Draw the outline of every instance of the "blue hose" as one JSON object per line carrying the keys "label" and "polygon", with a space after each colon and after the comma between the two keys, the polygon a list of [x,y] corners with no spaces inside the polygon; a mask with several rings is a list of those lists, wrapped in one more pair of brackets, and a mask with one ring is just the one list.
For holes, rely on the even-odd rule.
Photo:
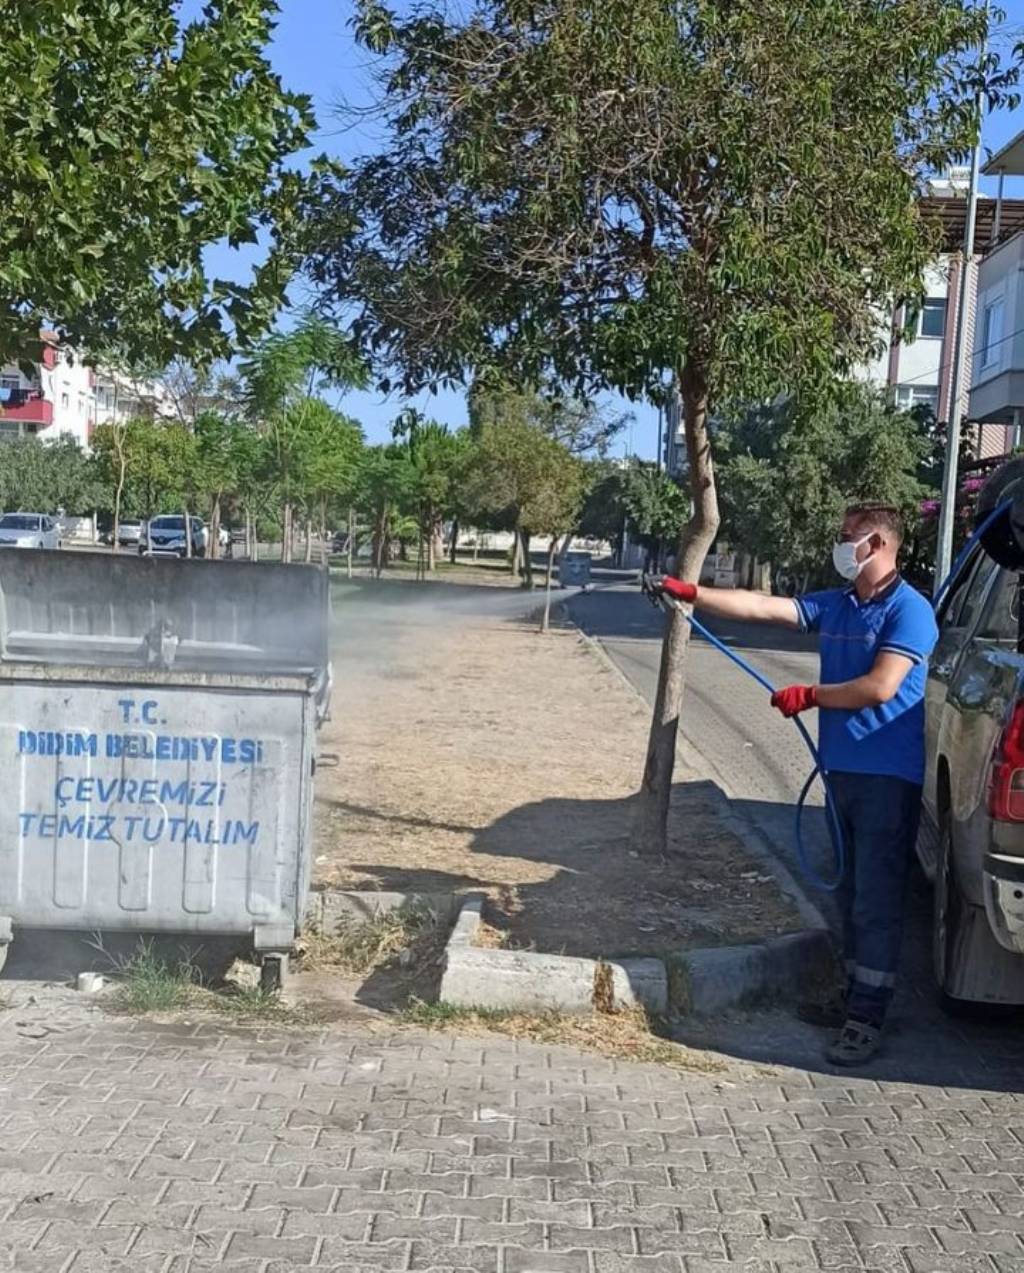
{"label": "blue hose", "polygon": [[[800,870],[813,887],[826,892],[836,892],[842,884],[846,869],[847,853],[844,835],[836,804],[816,747],[806,727],[799,717],[793,716],[793,721],[814,761],[814,766],[803,787],[796,803],[794,826],[794,838]],[[835,854],[835,877],[830,880],[823,878],[812,865],[803,837],[802,823],[804,806],[815,779],[821,777]],[[937,610],[950,586],[982,535],[1010,505],[1011,501],[1007,500],[996,507],[967,540],[933,599],[933,609]],[[772,694],[776,689],[767,678],[740,655],[730,648],[690,613],[684,616],[696,632]]]}
{"label": "blue hose", "polygon": [[[813,886],[823,891],[834,892],[840,887],[845,873],[846,853],[841,823],[828,781],[822,769],[818,752],[809,732],[800,718],[795,715],[792,719],[814,761],[814,767],[802,789],[795,808],[794,836],[800,870]],[[827,880],[820,876],[811,863],[802,835],[802,821],[805,802],[815,779],[820,776],[823,784],[827,814],[831,826],[835,851],[835,879]],[[738,653],[731,649],[691,614],[685,616],[694,630],[755,680],[770,693],[775,693],[775,688],[769,680]]]}

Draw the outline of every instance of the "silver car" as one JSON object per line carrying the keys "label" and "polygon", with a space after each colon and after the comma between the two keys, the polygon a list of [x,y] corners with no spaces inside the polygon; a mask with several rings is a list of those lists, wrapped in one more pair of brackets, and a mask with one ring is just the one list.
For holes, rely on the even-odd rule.
{"label": "silver car", "polygon": [[960,572],[938,614],[939,638],[930,663],[926,701],[927,760],[922,825],[917,850],[926,874],[934,881],[934,949],[936,978],[948,1008],[963,1002],[1024,1003],[1024,653],[1019,574],[999,566],[979,548]]}
{"label": "silver car", "polygon": [[[141,555],[186,557],[188,553],[184,516],[179,514],[158,516],[150,520],[140,538],[138,550]],[[206,529],[201,519],[192,517],[190,521],[191,540],[191,555],[196,558],[205,556],[207,535]]]}
{"label": "silver car", "polygon": [[10,547],[40,549],[57,549],[61,547],[61,532],[59,523],[52,516],[36,513],[19,513],[7,513],[0,517],[0,547]]}

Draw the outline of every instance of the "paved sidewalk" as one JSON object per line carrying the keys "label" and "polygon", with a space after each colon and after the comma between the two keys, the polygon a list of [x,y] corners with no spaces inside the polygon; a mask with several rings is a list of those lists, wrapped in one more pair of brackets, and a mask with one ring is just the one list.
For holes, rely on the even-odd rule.
{"label": "paved sidewalk", "polygon": [[0,1270],[164,1272],[207,1269],[270,1273],[309,1267],[343,1270],[471,1270],[475,1273],[784,1273],[795,1270],[925,1273],[1024,1270],[1024,1108],[1017,1092],[1020,1057],[998,1056],[986,1069],[989,1091],[902,1084],[792,1070],[732,1066],[727,1074],[685,1076],[501,1040],[470,1041],[416,1033],[228,1031],[216,1024],[162,1026],[101,1017],[42,1040],[19,1035],[9,1012],[0,1016]]}

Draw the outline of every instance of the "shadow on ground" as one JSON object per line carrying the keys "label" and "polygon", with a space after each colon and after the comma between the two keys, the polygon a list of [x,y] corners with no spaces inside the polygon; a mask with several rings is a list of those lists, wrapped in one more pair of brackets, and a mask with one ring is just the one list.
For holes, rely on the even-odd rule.
{"label": "shadow on ground", "polygon": [[[970,1019],[956,1020],[941,1010],[931,971],[931,890],[921,872],[915,866],[907,896],[907,922],[900,983],[883,1054],[859,1074],[870,1079],[998,1091],[1024,1091],[1024,1012],[981,1008]],[[561,951],[622,956],[631,949],[580,934],[579,917],[587,912],[587,847],[573,843],[571,828],[585,802],[541,801],[521,808],[477,834],[476,851],[534,857],[559,867],[552,880],[518,889],[521,908],[562,934]],[[672,1022],[671,1033],[676,1040],[746,1061],[834,1074],[822,1055],[831,1035],[797,1021],[791,1003],[726,1014],[713,1019],[689,1018]],[[652,919],[666,938],[665,949],[673,949],[673,935],[688,929],[691,939],[674,945],[720,945],[712,928],[683,918],[684,909],[711,920],[724,898],[701,893],[701,866],[687,850],[684,877],[673,891],[671,871],[627,857],[624,846],[630,801],[610,801],[600,810],[610,833],[602,850],[623,854],[623,874],[650,873],[649,902],[640,916],[633,913],[623,921],[649,926]],[[381,887],[403,891],[468,890],[480,882],[411,866],[382,872]],[[392,969],[371,977],[358,995],[359,1001],[387,1010],[395,1004],[396,980]],[[701,803],[708,807],[717,791],[710,782],[678,786],[673,796],[676,815]],[[731,810],[753,826],[764,824],[765,811],[752,801],[732,801]],[[757,914],[757,889],[740,885],[735,898]],[[497,907],[491,913],[516,934],[516,915]],[[831,919],[832,909],[827,897],[811,894]],[[819,852],[816,867],[827,874],[828,859]],[[780,805],[777,810],[789,822],[793,810]],[[643,949],[651,951],[650,934],[646,934]]]}
{"label": "shadow on ground", "polygon": [[[669,830],[671,852],[666,863],[629,852],[632,800],[546,799],[522,805],[471,836],[467,873],[457,875],[418,866],[349,862],[348,871],[362,875],[371,887],[406,893],[494,888],[504,877],[493,859],[516,858],[520,882],[491,901],[489,919],[516,947],[590,958],[665,954],[687,948],[756,940],[800,927],[799,917],[788,900],[780,896],[772,877],[731,830],[721,824],[719,789],[709,780],[677,784],[672,795]],[[486,871],[470,874],[476,856],[490,860]],[[449,830],[451,826],[417,819],[413,825]],[[351,813],[363,812],[336,802],[321,801],[329,807]],[[410,821],[400,814],[380,816],[405,826]],[[522,863],[535,863],[540,870],[523,869]]]}

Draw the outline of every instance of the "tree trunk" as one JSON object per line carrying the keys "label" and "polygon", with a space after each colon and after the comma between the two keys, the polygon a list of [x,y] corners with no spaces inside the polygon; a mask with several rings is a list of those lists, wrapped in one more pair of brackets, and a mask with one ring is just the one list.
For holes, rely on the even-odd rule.
{"label": "tree trunk", "polygon": [[115,492],[113,534],[112,550],[115,554],[120,551],[119,540],[120,518],[123,493],[126,477],[126,457],[124,453],[123,446],[119,448],[118,458],[119,464],[117,482]]}
{"label": "tree trunk", "polygon": [[[645,766],[635,808],[631,836],[632,849],[643,855],[664,855],[667,851],[667,824],[680,711],[685,683],[686,657],[690,628],[682,612],[671,610],[663,642],[656,697]],[[680,372],[679,381],[693,512],[680,537],[676,565],[676,577],[697,584],[703,562],[719,528],[719,512],[707,423],[707,391],[704,371],[689,364]]]}
{"label": "tree trunk", "polygon": [[210,536],[209,540],[208,555],[211,559],[218,559],[220,555],[220,526],[221,522],[220,499],[220,493],[212,495],[211,504],[209,531]]}
{"label": "tree trunk", "polygon": [[282,544],[281,557],[282,563],[291,563],[293,556],[293,507],[290,501],[286,501],[282,508]]}
{"label": "tree trunk", "polygon": [[353,575],[353,563],[354,547],[353,543],[355,530],[355,522],[354,511],[351,507],[348,512],[348,532],[346,562],[347,579],[351,579]]}
{"label": "tree trunk", "polygon": [[520,530],[519,535],[521,542],[521,548],[524,572],[523,586],[527,589],[532,591],[534,587],[534,579],[532,561],[530,553],[530,531]]}
{"label": "tree trunk", "polygon": [[553,536],[550,543],[548,555],[544,610],[540,629],[542,633],[548,633],[550,624],[550,616],[552,581],[555,560],[558,549],[558,536]]}
{"label": "tree trunk", "polygon": [[193,551],[192,532],[190,514],[187,506],[183,509],[184,522],[185,540],[186,558],[191,559],[193,556]]}
{"label": "tree trunk", "polygon": [[453,519],[450,543],[450,561],[452,565],[456,565],[457,555],[457,548],[459,533],[459,523],[457,518]]}
{"label": "tree trunk", "polygon": [[559,559],[563,558],[569,550],[574,532],[570,530],[565,536],[559,549],[558,554]]}
{"label": "tree trunk", "polygon": [[387,512],[386,508],[379,511],[374,532],[373,557],[376,576],[379,580],[383,572],[385,554],[387,550],[386,534],[387,518]]}
{"label": "tree trunk", "polygon": [[307,513],[305,531],[305,547],[304,560],[306,564],[311,564],[312,560],[313,519]]}
{"label": "tree trunk", "polygon": [[513,533],[514,539],[511,560],[511,572],[514,578],[518,578],[520,574],[522,548],[519,530],[516,528]]}
{"label": "tree trunk", "polygon": [[321,545],[320,557],[321,559],[321,566],[326,570],[329,566],[329,558],[328,537],[326,517],[326,499],[321,497],[320,506],[319,525]]}

